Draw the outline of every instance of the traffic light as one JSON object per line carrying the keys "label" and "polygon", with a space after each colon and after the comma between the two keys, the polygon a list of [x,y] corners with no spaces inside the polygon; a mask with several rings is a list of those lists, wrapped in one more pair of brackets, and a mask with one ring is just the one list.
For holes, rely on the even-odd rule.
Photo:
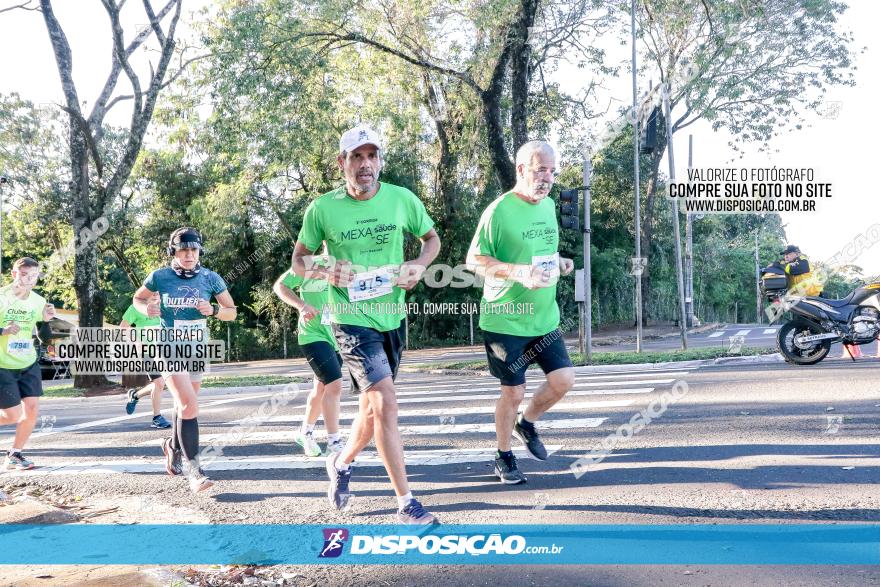
{"label": "traffic light", "polygon": [[561,225],[563,229],[579,230],[579,204],[578,206],[579,190],[577,187],[572,189],[562,190],[560,193],[560,211]]}
{"label": "traffic light", "polygon": [[657,128],[659,112],[658,107],[654,107],[646,121],[642,123],[640,135],[640,147],[639,152],[642,154],[651,154],[658,146]]}

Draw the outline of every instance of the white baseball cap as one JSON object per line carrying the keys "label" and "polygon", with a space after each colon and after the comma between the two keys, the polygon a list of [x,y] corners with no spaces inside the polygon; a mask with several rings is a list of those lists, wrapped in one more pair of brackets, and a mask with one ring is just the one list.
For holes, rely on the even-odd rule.
{"label": "white baseball cap", "polygon": [[377,149],[381,150],[381,145],[378,133],[370,127],[362,125],[358,125],[342,134],[339,143],[339,153],[350,152],[366,144],[373,144]]}

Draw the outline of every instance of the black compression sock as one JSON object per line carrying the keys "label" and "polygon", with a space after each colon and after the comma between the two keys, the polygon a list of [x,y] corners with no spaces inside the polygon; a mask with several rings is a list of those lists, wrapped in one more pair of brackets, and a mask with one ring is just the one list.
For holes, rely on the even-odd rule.
{"label": "black compression sock", "polygon": [[176,407],[172,412],[172,427],[171,448],[176,451],[181,449],[180,436],[180,419],[178,415]]}
{"label": "black compression sock", "polygon": [[199,449],[199,431],[197,418],[185,419],[180,417],[180,440],[185,457],[192,462],[197,458]]}
{"label": "black compression sock", "polygon": [[502,451],[498,450],[497,453],[500,458],[506,459],[510,459],[513,455],[512,451]]}

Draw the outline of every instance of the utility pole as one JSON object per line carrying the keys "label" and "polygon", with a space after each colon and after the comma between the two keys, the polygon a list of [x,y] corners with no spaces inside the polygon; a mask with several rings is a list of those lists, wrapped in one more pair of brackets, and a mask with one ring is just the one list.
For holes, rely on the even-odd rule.
{"label": "utility pole", "polygon": [[760,265],[758,245],[758,233],[756,232],[754,241],[755,245],[754,250],[755,272],[756,278],[756,321],[758,324],[762,324],[762,314],[761,309],[762,305],[761,288],[761,280]]}
{"label": "utility pole", "polygon": [[[2,276],[2,258],[3,236],[2,224],[3,200],[3,191],[4,190],[0,189],[0,276]],[[0,176],[0,187],[1,189],[4,185],[8,185],[8,179],[4,176]]]}
{"label": "utility pole", "polygon": [[[685,298],[687,321],[687,327],[693,327],[695,323],[694,318],[693,267],[693,231],[692,216],[690,212],[686,212],[685,239]],[[689,146],[688,167],[689,173],[693,166],[693,135],[689,134]]]}
{"label": "utility pole", "polygon": [[[681,252],[681,239],[679,221],[679,209],[677,199],[673,198],[672,205],[674,240],[674,250],[675,254],[679,304],[679,321],[682,350],[687,350],[687,317],[685,305],[685,298],[683,272]],[[667,138],[669,173],[669,183],[675,182],[675,173],[670,100],[668,82],[662,86],[662,96]]]}
{"label": "utility pole", "polygon": [[632,54],[631,58],[632,72],[632,113],[633,135],[634,179],[634,216],[635,238],[635,256],[637,260],[633,262],[633,272],[635,276],[636,318],[636,352],[641,353],[642,349],[642,273],[644,269],[641,265],[640,210],[639,136],[637,74],[636,25],[636,0],[631,0],[631,30]]}
{"label": "utility pole", "polygon": [[585,364],[589,364],[592,360],[591,309],[591,239],[590,216],[591,194],[590,187],[591,161],[589,151],[585,149],[583,167],[584,203],[583,248],[584,269],[583,273],[584,311],[584,346],[583,355]]}

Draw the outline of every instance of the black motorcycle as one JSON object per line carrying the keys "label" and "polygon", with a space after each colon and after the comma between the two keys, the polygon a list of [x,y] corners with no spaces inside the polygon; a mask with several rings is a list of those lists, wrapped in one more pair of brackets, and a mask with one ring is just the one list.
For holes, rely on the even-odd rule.
{"label": "black motorcycle", "polygon": [[802,365],[816,364],[828,356],[832,343],[839,342],[850,345],[860,345],[872,343],[880,333],[880,282],[871,283],[858,288],[842,299],[829,299],[821,297],[787,295],[785,275],[772,272],[772,268],[767,268],[762,279],[762,287],[774,313],[779,316],[787,311],[790,317],[777,332],[777,344],[779,351],[787,362]]}

